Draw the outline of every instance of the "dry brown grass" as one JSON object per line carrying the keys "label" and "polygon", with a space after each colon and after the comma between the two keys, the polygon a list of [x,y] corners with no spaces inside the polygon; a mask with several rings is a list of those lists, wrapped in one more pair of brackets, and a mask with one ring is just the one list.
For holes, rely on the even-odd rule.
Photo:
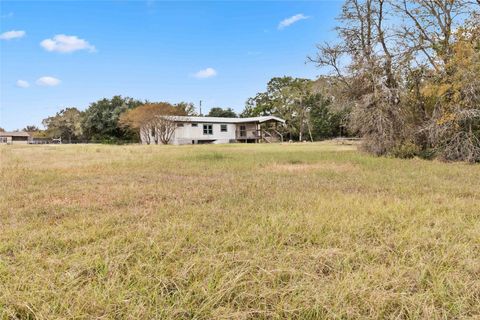
{"label": "dry brown grass", "polygon": [[275,172],[289,172],[293,173],[300,172],[329,171],[337,173],[350,173],[354,174],[355,170],[355,165],[351,164],[347,164],[325,163],[320,163],[310,164],[299,162],[301,163],[295,163],[279,164],[277,163],[269,166],[267,170]]}
{"label": "dry brown grass", "polygon": [[419,319],[478,318],[480,314],[480,166],[370,157],[355,151],[353,147],[321,144],[190,146],[7,146],[0,148],[1,171],[0,230],[0,318],[17,319],[233,319],[406,318]]}

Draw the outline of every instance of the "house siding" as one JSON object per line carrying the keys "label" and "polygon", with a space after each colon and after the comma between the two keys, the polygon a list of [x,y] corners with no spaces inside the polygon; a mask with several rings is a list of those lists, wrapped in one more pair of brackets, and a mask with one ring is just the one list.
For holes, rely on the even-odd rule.
{"label": "house siding", "polygon": [[[232,124],[210,123],[204,122],[206,123],[197,123],[196,127],[192,126],[192,123],[183,123],[183,126],[177,127],[171,141],[172,144],[179,144],[177,145],[186,144],[199,143],[207,141],[212,141],[212,143],[228,143],[236,139],[236,124]],[[203,129],[203,125],[211,125],[213,130],[212,134],[204,134]],[[221,125],[227,125],[227,132],[221,132]]]}
{"label": "house siding", "polygon": [[3,144],[29,144],[32,140],[31,136],[29,135],[19,135],[15,133],[11,134],[2,132],[1,134],[0,132],[0,143]]}
{"label": "house siding", "polygon": [[[259,142],[262,138],[261,123],[265,123],[269,121],[275,121],[284,123],[285,121],[279,118],[271,116],[247,118],[227,118],[205,117],[188,117],[176,117],[172,119],[176,124],[175,130],[169,142],[170,144],[179,145],[208,143],[219,144],[237,142]],[[140,137],[143,144],[151,144],[160,143],[155,138],[153,128],[145,126],[140,129]],[[211,125],[211,133],[204,133],[204,125]],[[221,126],[224,126],[228,129],[222,133]],[[246,130],[239,130],[244,126]]]}

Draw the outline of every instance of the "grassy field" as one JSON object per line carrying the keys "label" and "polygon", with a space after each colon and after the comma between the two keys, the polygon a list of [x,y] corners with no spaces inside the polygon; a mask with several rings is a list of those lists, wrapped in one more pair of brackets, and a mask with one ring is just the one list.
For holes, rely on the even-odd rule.
{"label": "grassy field", "polygon": [[354,147],[321,143],[315,144],[265,145],[143,146],[61,145],[37,146],[4,146],[0,148],[1,177],[0,216],[0,319],[314,319],[332,318],[351,319],[368,318],[413,319],[480,318],[480,166],[411,160],[376,158],[357,152]]}

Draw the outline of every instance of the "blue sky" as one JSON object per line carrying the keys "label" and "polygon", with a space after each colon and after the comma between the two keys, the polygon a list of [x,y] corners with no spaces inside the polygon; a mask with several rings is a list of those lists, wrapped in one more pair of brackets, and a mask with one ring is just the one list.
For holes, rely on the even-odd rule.
{"label": "blue sky", "polygon": [[272,77],[286,75],[298,77],[314,78],[321,73],[312,63],[305,63],[307,55],[315,54],[315,44],[335,39],[334,26],[342,1],[287,2],[283,1],[204,2],[124,1],[112,1],[1,1],[0,36],[0,126],[7,130],[20,129],[29,124],[40,125],[42,119],[57,112],[64,107],[76,107],[83,110],[93,101],[118,94],[151,101],[192,102],[196,104],[203,99],[203,113],[213,107],[231,107],[237,111],[241,111],[247,98],[265,89],[267,81]]}

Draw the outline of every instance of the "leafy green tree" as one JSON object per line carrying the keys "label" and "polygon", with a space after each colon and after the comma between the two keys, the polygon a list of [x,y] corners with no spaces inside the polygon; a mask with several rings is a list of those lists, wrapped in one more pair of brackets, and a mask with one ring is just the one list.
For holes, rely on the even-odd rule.
{"label": "leafy green tree", "polygon": [[30,132],[36,132],[41,130],[36,126],[34,125],[27,125],[24,129],[23,127],[23,131]]}
{"label": "leafy green tree", "polygon": [[311,81],[307,79],[288,77],[274,77],[267,83],[267,91],[258,93],[256,96],[248,99],[244,110],[241,115],[244,117],[261,116],[271,115],[284,116],[290,112],[296,99],[295,95],[299,89],[309,84]]}
{"label": "leafy green tree", "polygon": [[274,77],[267,83],[267,91],[258,93],[253,97],[249,98],[246,102],[245,108],[241,115],[243,117],[249,117],[273,115],[278,116],[286,120],[288,128],[285,133],[290,137],[297,135],[298,131],[296,127],[294,119],[295,115],[292,111],[293,107],[292,106],[293,100],[289,88],[296,80],[291,77]]}
{"label": "leafy green tree", "polygon": [[90,104],[85,113],[83,124],[83,129],[87,138],[93,140],[130,140],[134,139],[134,134],[128,130],[126,130],[119,125],[119,119],[121,114],[128,110],[130,110],[144,104],[144,102],[127,97],[115,96],[110,99],[102,99]]}
{"label": "leafy green tree", "polygon": [[62,138],[62,140],[66,140],[69,142],[76,139],[80,139],[82,136],[82,127],[83,113],[75,108],[67,108],[57,112],[55,116],[49,117],[43,120],[42,123],[46,128],[46,135],[53,138]]}
{"label": "leafy green tree", "polygon": [[209,117],[218,117],[235,118],[238,116],[232,108],[229,108],[223,109],[219,107],[215,107],[211,109],[208,114]]}
{"label": "leafy green tree", "polygon": [[310,94],[306,99],[305,102],[309,110],[309,123],[311,127],[313,139],[316,140],[321,140],[341,136],[345,134],[344,130],[346,119],[348,115],[348,110],[343,109],[339,110],[334,109],[331,99],[326,98],[320,93]]}
{"label": "leafy green tree", "polygon": [[254,97],[247,100],[246,107],[241,116],[258,116],[273,115],[278,116],[286,120],[286,134],[292,139],[302,140],[307,131],[311,137],[311,129],[309,121],[309,105],[306,103],[309,97],[313,92],[313,82],[307,79],[288,77],[277,77],[271,79],[267,85],[267,91],[259,93]]}
{"label": "leafy green tree", "polygon": [[[174,107],[177,108],[178,112],[184,115],[189,116],[196,116],[197,114],[194,107],[193,103],[183,102],[182,102],[175,104]],[[155,103],[158,104],[163,103],[161,102],[159,103]]]}

